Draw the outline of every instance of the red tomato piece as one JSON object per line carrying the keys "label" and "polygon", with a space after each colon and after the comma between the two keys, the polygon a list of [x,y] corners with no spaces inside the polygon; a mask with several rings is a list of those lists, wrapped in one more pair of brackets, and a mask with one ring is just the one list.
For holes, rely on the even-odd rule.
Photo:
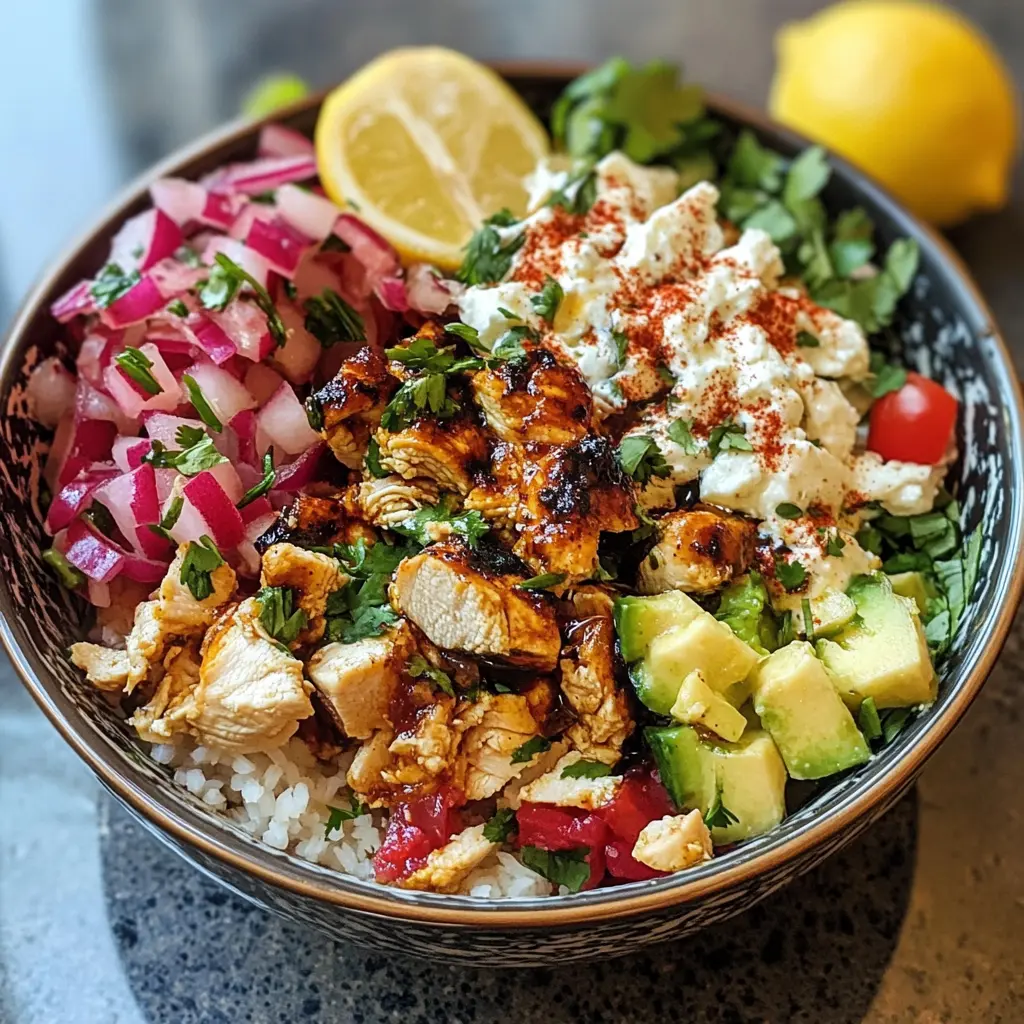
{"label": "red tomato piece", "polygon": [[947,451],[955,426],[958,408],[958,400],[937,383],[914,372],[908,372],[906,383],[897,391],[891,392],[878,399],[871,409],[867,447],[887,460],[898,460],[922,464],[937,464]]}
{"label": "red tomato piece", "polygon": [[517,813],[519,843],[550,851],[570,850],[585,846],[593,849],[603,847],[608,837],[608,830],[605,822],[595,815],[581,811],[538,804],[523,803]]}
{"label": "red tomato piece", "polygon": [[397,807],[389,819],[385,837],[373,860],[377,882],[387,883],[405,877],[413,872],[436,847],[431,838],[423,830],[406,822],[402,813]]}
{"label": "red tomato piece", "polygon": [[632,844],[622,840],[615,840],[607,845],[604,850],[608,874],[615,878],[627,881],[646,880],[663,876],[667,873],[649,867],[636,860],[632,855]]}
{"label": "red tomato piece", "polygon": [[597,812],[603,818],[617,838],[628,843],[631,850],[643,828],[651,821],[676,813],[667,792],[661,782],[646,770],[627,773],[613,800]]}
{"label": "red tomato piece", "polygon": [[435,849],[444,845],[452,835],[460,830],[459,816],[454,808],[463,802],[462,792],[450,787],[441,787],[433,793],[419,798],[408,803],[396,806],[392,816],[403,814],[406,822],[415,826],[425,833],[433,844]]}
{"label": "red tomato piece", "polygon": [[581,886],[581,891],[595,888],[603,881],[606,871],[605,851],[603,846],[593,846],[590,850],[585,859],[590,867],[590,875],[586,882]]}

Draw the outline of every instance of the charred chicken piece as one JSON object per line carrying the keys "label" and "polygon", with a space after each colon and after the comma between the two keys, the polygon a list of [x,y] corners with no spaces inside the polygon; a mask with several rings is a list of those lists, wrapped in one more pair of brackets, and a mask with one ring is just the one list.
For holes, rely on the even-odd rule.
{"label": "charred chicken piece", "polygon": [[284,542],[307,548],[327,546],[333,543],[353,543],[361,537],[369,543],[376,539],[375,532],[362,522],[359,507],[350,505],[343,496],[328,497],[300,494],[293,503],[282,510],[277,521],[254,543],[261,555],[273,545]]}
{"label": "charred chicken piece", "polygon": [[489,460],[487,438],[484,430],[467,415],[440,420],[430,416],[422,416],[401,430],[392,432],[382,428],[377,430],[375,438],[380,450],[380,463],[383,468],[405,480],[411,481],[423,478],[433,480],[440,489],[465,495],[473,488],[474,477],[487,469]]}
{"label": "charred chicken piece", "polygon": [[538,347],[529,351],[523,359],[507,360],[494,369],[481,370],[473,375],[471,384],[474,400],[483,413],[489,428],[504,441],[520,444],[531,442],[565,445],[582,439],[591,427],[592,403],[590,391],[578,370],[559,363],[553,354]]}
{"label": "charred chicken piece", "polygon": [[743,517],[707,506],[695,506],[694,508],[672,512],[658,519],[659,541],[642,562],[638,575],[637,588],[643,594],[654,594],[673,589],[689,592],[711,592],[747,570],[754,558],[757,535],[756,523]]}
{"label": "charred chicken piece", "polygon": [[351,469],[357,469],[361,466],[370,436],[379,423],[384,409],[401,382],[390,372],[385,356],[377,349],[365,347],[343,363],[335,377],[309,398],[309,403],[320,431],[338,460]]}
{"label": "charred chicken piece", "polygon": [[385,477],[365,480],[351,489],[352,501],[356,504],[367,521],[378,527],[390,528],[405,521],[420,507],[436,505],[440,499],[440,490],[435,481],[426,477],[408,479],[392,474]]}
{"label": "charred chicken piece", "polygon": [[307,615],[307,627],[296,637],[295,646],[316,643],[323,635],[326,623],[325,616],[327,601],[331,593],[343,586],[348,578],[334,558],[288,543],[278,543],[267,549],[262,558],[261,586],[291,588],[295,594],[296,606]]}
{"label": "charred chicken piece", "polygon": [[553,603],[547,596],[516,587],[531,574],[529,568],[497,546],[482,542],[475,551],[460,539],[454,538],[428,547],[399,565],[388,593],[394,609],[412,621],[440,649],[471,655],[486,661],[549,672],[556,668],[560,639]]}

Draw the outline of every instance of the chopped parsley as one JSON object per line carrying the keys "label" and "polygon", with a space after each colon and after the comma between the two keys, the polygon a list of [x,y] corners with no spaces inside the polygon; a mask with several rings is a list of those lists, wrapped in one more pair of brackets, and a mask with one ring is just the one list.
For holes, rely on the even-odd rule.
{"label": "chopped parsley", "polygon": [[481,228],[475,232],[465,247],[463,261],[456,275],[457,280],[468,285],[484,285],[497,283],[508,273],[513,258],[525,241],[525,234],[521,233],[504,242],[497,228],[511,226],[517,221],[508,210],[502,210],[484,222]]}
{"label": "chopped parsley", "polygon": [[867,385],[867,389],[872,396],[877,399],[891,392],[900,390],[907,381],[907,371],[904,367],[887,362],[883,354],[879,352],[872,352],[870,359],[870,371],[872,376]]}
{"label": "chopped parsley", "polygon": [[372,477],[379,479],[383,479],[389,475],[388,471],[381,465],[380,458],[380,446],[372,436],[368,442],[367,451],[364,460],[365,467]]}
{"label": "chopped parsley", "polygon": [[816,348],[820,347],[820,341],[816,336],[807,331],[801,331],[796,334],[796,343],[798,347],[805,348]]}
{"label": "chopped parsley", "polygon": [[551,741],[539,735],[531,738],[518,747],[512,752],[510,760],[512,764],[527,763],[533,760],[536,755],[546,752],[551,748]]}
{"label": "chopped parsley", "polygon": [[788,520],[795,520],[801,518],[804,513],[802,509],[794,503],[788,502],[783,502],[776,506],[775,513],[781,518]]}
{"label": "chopped parsley", "polygon": [[444,330],[466,342],[471,348],[480,348],[479,334],[476,328],[460,322],[454,322],[445,325]]}
{"label": "chopped parsley", "polygon": [[565,779],[596,779],[611,775],[611,767],[602,761],[582,759],[563,768],[560,778]]}
{"label": "chopped parsley", "polygon": [[616,349],[616,364],[617,370],[621,370],[625,366],[628,349],[628,335],[623,331],[613,329],[610,333],[611,337]]}
{"label": "chopped parsley", "polygon": [[619,461],[625,473],[641,484],[648,482],[653,477],[663,478],[669,476],[671,470],[654,438],[648,435],[631,434],[624,437],[621,441],[618,448]]}
{"label": "chopped parsley", "polygon": [[267,318],[268,329],[277,346],[283,346],[287,340],[286,328],[267,289],[249,273],[223,253],[217,253],[208,279],[200,285],[199,298],[205,308],[221,311],[235,298],[242,286],[247,284],[254,292],[254,301]]}
{"label": "chopped parsley", "polygon": [[[597,198],[597,177],[590,164],[586,162],[579,171],[569,176],[563,186],[552,193],[546,202],[546,206],[563,208],[567,213],[575,215],[584,215],[589,212]],[[581,233],[581,237],[586,237],[586,233]]]}
{"label": "chopped parsley", "polygon": [[709,828],[727,828],[731,825],[738,822],[739,818],[726,807],[722,800],[722,787],[718,784],[712,803],[704,817],[705,825]]}
{"label": "chopped parsley", "polygon": [[412,539],[422,546],[432,543],[440,537],[442,531],[436,531],[431,524],[445,524],[449,533],[456,534],[463,537],[471,548],[475,548],[478,542],[489,530],[489,525],[479,511],[456,512],[454,501],[451,495],[443,495],[438,505],[421,507],[408,519],[391,527],[393,531]]}
{"label": "chopped parsley", "polygon": [[835,557],[841,557],[846,544],[844,540],[837,529],[829,535],[826,545],[826,551],[827,555]]}
{"label": "chopped parsley", "polygon": [[95,278],[90,287],[90,292],[96,306],[100,308],[107,308],[134,287],[141,279],[139,272],[135,270],[125,273],[117,263],[108,263],[102,269],[99,275]]}
{"label": "chopped parsley", "polygon": [[667,432],[669,439],[678,445],[687,456],[695,456],[699,454],[699,446],[692,433],[693,420],[676,419],[670,425]]}
{"label": "chopped parsley", "polygon": [[320,295],[307,298],[302,306],[305,312],[304,325],[307,331],[314,336],[325,349],[342,342],[361,342],[366,340],[365,322],[362,316],[334,290],[326,287]]}
{"label": "chopped parsley", "polygon": [[590,851],[588,847],[582,847],[572,850],[557,852],[547,851],[531,845],[525,845],[520,848],[520,858],[523,864],[558,886],[564,886],[572,893],[578,892],[590,877],[590,867],[586,860]]}
{"label": "chopped parsley", "polygon": [[274,640],[286,646],[293,643],[308,624],[308,615],[301,609],[295,607],[295,597],[293,588],[273,586],[263,588],[255,595],[261,606],[260,622],[267,634]]}
{"label": "chopped parsley", "polygon": [[494,368],[501,362],[511,362],[526,359],[526,351],[523,345],[524,340],[537,341],[536,332],[526,325],[517,325],[510,328],[494,345],[487,363],[490,368]]}
{"label": "chopped parsley", "polygon": [[517,589],[526,590],[544,590],[562,583],[566,580],[566,574],[562,573],[544,573],[525,580],[515,585]]}
{"label": "chopped parsley", "polygon": [[115,361],[122,373],[136,383],[146,392],[152,396],[162,393],[163,389],[152,373],[153,362],[140,349],[127,345],[124,350],[115,357]]}
{"label": "chopped parsley", "polygon": [[[152,440],[150,451],[142,457],[142,461],[150,463],[156,468],[174,468],[184,475],[191,477],[227,460],[216,448],[212,439],[204,433],[181,451],[170,451],[158,440]],[[177,438],[181,444],[180,431]]]}
{"label": "chopped parsley", "polygon": [[752,446],[745,436],[744,428],[740,425],[731,421],[713,427],[709,435],[708,449],[712,458],[716,457],[722,452],[728,450],[735,450],[752,451]]}
{"label": "chopped parsley", "polygon": [[430,665],[422,655],[417,654],[410,659],[407,665],[407,673],[414,678],[426,678],[438,689],[450,696],[454,697],[455,693],[451,677],[445,672]]}
{"label": "chopped parsley", "polygon": [[113,517],[108,507],[97,500],[93,500],[83,515],[98,531],[108,537],[113,538],[116,530],[116,525]]}
{"label": "chopped parsley", "polygon": [[168,304],[167,309],[172,314],[185,319],[189,314],[189,310],[183,301],[179,299]]}
{"label": "chopped parsley", "polygon": [[68,561],[64,555],[55,548],[51,547],[42,552],[42,560],[53,570],[62,586],[69,590],[73,590],[85,584],[86,580],[85,575]]}
{"label": "chopped parsley", "polygon": [[558,280],[547,274],[541,293],[531,296],[530,303],[536,313],[549,324],[553,323],[559,307],[564,297],[564,291]]}
{"label": "chopped parsley", "polygon": [[798,561],[787,561],[784,557],[776,554],[774,558],[774,569],[775,577],[788,593],[799,589],[805,582],[807,573],[803,565]]}
{"label": "chopped parsley", "polygon": [[224,564],[224,559],[212,539],[204,534],[198,542],[194,541],[189,542],[180,569],[179,582],[188,587],[194,598],[199,602],[207,598],[213,593],[211,574],[215,569]]}
{"label": "chopped parsley", "polygon": [[223,430],[223,425],[208,402],[194,378],[188,374],[183,374],[182,381],[190,401],[203,423],[210,429],[218,433]]}
{"label": "chopped parsley", "polygon": [[261,479],[243,494],[236,506],[240,509],[245,507],[271,490],[276,478],[276,471],[274,465],[274,450],[272,445],[264,455],[262,461],[263,475]]}
{"label": "chopped parsley", "polygon": [[486,822],[483,831],[484,838],[495,844],[502,844],[508,841],[517,828],[515,812],[511,807],[499,808],[494,815]]}
{"label": "chopped parsley", "polygon": [[184,506],[184,498],[180,495],[176,495],[170,502],[159,524],[163,529],[168,530],[172,529],[176,525]]}
{"label": "chopped parsley", "polygon": [[325,827],[324,838],[330,838],[331,833],[340,829],[343,822],[355,819],[369,814],[371,809],[357,798],[353,797],[350,808],[341,808],[327,805],[330,813]]}

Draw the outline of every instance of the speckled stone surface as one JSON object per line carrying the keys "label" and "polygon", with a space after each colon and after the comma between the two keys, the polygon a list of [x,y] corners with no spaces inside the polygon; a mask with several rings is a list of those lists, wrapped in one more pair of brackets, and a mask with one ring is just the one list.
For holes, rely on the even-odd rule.
{"label": "speckled stone surface", "polygon": [[[927,768],[916,790],[854,845],[747,914],[679,944],[600,964],[517,973],[442,967],[359,951],[257,911],[195,872],[138,827],[99,787],[30,702],[6,664],[0,665],[0,1021],[4,1024],[169,1024],[314,1021],[452,1024],[671,1021],[789,1024],[1023,1024],[1024,1015],[1024,745],[1024,616],[1018,616],[1010,643],[977,703]],[[53,252],[92,216],[99,201],[152,160],[232,114],[246,86],[270,68],[292,68],[320,85],[338,78],[383,48],[410,42],[444,42],[483,57],[599,59],[612,52],[684,59],[692,78],[761,106],[773,64],[770,41],[777,24],[815,9],[815,0],[421,0],[236,0],[141,3],[136,0],[52,0],[17,7],[18,48],[0,67],[0,98],[6,127],[24,125],[22,161],[0,161],[0,321],[16,296],[3,276],[34,273],[19,262],[30,238]],[[1019,168],[1011,208],[950,233],[993,305],[1020,368],[1024,366],[1024,175]],[[1024,7],[1006,0],[961,0],[964,8],[997,39],[1019,82],[1024,80]],[[75,167],[57,195],[37,197],[28,185],[34,167]],[[92,160],[76,131],[104,153],[103,168]]]}

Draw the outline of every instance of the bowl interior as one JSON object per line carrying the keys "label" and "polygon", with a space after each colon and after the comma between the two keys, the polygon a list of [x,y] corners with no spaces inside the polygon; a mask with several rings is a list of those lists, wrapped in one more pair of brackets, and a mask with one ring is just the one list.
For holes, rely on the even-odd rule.
{"label": "bowl interior", "polygon": [[[106,784],[158,826],[268,880],[313,893],[320,898],[394,914],[457,911],[463,920],[501,917],[513,904],[545,919],[570,902],[577,911],[625,912],[638,895],[666,902],[723,887],[818,843],[897,794],[968,706],[1004,639],[1020,590],[1019,558],[1022,542],[1022,459],[1020,395],[1005,351],[975,290],[944,246],[863,177],[839,161],[823,198],[832,210],[861,204],[874,219],[882,246],[901,236],[916,236],[921,246],[921,269],[888,341],[909,365],[937,379],[960,398],[959,457],[951,473],[952,488],[962,505],[965,530],[983,526],[983,562],[975,596],[950,652],[940,665],[939,701],[872,762],[831,785],[807,788],[802,805],[774,832],[751,841],[684,875],[568,897],[509,901],[485,901],[384,889],[276,853],[207,811],[143,753],[118,714],[69,664],[65,649],[87,629],[88,609],[58,587],[39,557],[46,545],[38,491],[40,464],[50,438],[26,416],[24,389],[28,372],[47,355],[68,355],[59,327],[47,314],[50,301],[101,265],[120,221],[147,206],[146,181],[171,173],[194,178],[223,163],[255,155],[256,128],[230,128],[167,161],[129,189],[92,232],[39,285],[16,320],[4,354],[2,385],[6,412],[0,437],[0,461],[4,468],[0,494],[0,604],[2,637],[20,673],[47,714]],[[721,102],[712,104],[730,132],[749,124],[769,146],[790,154],[804,143]],[[543,117],[565,81],[560,75],[511,74],[511,81]],[[316,120],[315,101],[295,107],[284,119],[308,133]]]}

